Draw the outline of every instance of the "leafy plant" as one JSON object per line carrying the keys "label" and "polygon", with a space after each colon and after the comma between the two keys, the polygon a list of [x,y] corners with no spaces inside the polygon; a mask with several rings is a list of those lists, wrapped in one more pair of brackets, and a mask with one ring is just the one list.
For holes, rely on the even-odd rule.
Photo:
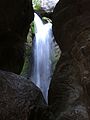
{"label": "leafy plant", "polygon": [[32,0],[34,10],[38,11],[39,10],[41,9],[41,0]]}

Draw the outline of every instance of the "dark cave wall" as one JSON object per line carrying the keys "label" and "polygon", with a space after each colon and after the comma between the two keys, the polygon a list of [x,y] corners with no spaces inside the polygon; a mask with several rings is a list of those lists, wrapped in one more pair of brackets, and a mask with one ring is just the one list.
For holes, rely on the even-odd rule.
{"label": "dark cave wall", "polygon": [[77,120],[75,119],[82,120],[89,120],[90,118],[90,108],[89,110],[90,102],[90,98],[89,94],[90,92],[89,88],[90,82],[90,1],[88,0],[60,0],[58,4],[56,6],[53,13],[53,31],[55,38],[61,49],[62,53],[60,58],[56,66],[56,68],[52,78],[49,90],[49,104],[51,107],[53,112],[58,120]]}
{"label": "dark cave wall", "polygon": [[24,44],[26,40],[28,31],[30,26],[30,24],[32,21],[34,16],[33,13],[32,3],[31,0],[18,0],[20,1],[14,0],[1,0],[0,3],[0,69],[8,71],[11,71],[15,73],[20,74],[24,61]]}
{"label": "dark cave wall", "polygon": [[[88,0],[61,0],[56,6],[53,13],[53,29],[56,40],[62,50],[62,52],[66,50],[66,51],[72,47],[72,44],[75,40],[74,41],[76,34],[80,34],[78,33],[83,29],[87,27],[89,28],[89,24],[90,10],[90,1]],[[54,30],[58,29],[57,30],[57,31]]]}

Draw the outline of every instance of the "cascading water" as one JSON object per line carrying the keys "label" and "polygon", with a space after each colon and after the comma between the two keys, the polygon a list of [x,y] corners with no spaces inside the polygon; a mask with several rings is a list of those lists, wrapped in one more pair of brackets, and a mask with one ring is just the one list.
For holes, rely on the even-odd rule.
{"label": "cascading water", "polygon": [[52,25],[51,23],[43,24],[43,23],[39,16],[35,13],[34,12],[34,17],[35,29],[34,48],[34,60],[33,81],[41,90],[43,94],[46,101],[47,103],[48,95],[48,90],[50,82],[51,70],[51,64],[50,55],[52,37]]}

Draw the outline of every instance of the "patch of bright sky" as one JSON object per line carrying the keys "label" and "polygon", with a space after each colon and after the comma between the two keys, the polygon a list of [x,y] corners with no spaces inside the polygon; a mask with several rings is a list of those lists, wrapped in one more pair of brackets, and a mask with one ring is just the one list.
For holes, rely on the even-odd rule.
{"label": "patch of bright sky", "polygon": [[51,11],[52,12],[55,6],[59,0],[41,0],[41,7],[48,12],[49,11]]}

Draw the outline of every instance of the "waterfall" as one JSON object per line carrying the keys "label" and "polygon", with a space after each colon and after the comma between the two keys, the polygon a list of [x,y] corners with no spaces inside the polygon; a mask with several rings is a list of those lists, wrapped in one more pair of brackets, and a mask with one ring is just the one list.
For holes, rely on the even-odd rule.
{"label": "waterfall", "polygon": [[34,12],[34,16],[35,30],[34,46],[34,61],[33,76],[33,81],[41,90],[46,101],[47,103],[48,99],[48,91],[50,82],[51,72],[51,59],[50,61],[51,48],[52,36],[53,38],[52,33],[52,25],[51,23],[43,24],[43,23],[40,17],[35,13]]}

